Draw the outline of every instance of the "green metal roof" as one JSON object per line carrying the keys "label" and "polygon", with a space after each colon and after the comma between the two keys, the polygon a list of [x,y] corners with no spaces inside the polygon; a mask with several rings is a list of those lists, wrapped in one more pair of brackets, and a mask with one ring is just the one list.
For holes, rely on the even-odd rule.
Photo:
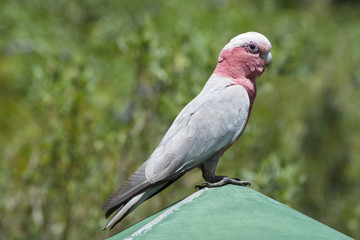
{"label": "green metal roof", "polygon": [[272,199],[249,188],[230,185],[218,188],[206,189],[198,191],[181,201],[143,220],[123,231],[109,238],[110,240],[131,239],[135,240],[142,239],[153,240],[184,239],[188,240],[191,239],[244,239],[248,240],[281,239],[289,239],[296,240],[301,239],[332,240],[349,240],[351,238]]}

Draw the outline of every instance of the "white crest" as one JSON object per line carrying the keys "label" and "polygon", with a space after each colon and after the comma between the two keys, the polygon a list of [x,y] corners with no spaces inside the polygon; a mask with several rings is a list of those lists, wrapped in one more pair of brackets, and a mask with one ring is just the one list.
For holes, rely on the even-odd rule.
{"label": "white crest", "polygon": [[252,42],[255,43],[257,43],[259,45],[263,45],[270,50],[271,48],[271,44],[269,40],[263,35],[259,33],[255,32],[248,32],[239,35],[231,39],[231,41],[222,49],[225,50],[230,50],[234,48],[235,47],[239,47],[244,46]]}

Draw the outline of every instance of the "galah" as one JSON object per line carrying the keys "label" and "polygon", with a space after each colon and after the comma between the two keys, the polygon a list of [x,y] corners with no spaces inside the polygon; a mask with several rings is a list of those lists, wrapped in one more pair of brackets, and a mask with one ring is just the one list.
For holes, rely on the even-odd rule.
{"label": "galah", "polygon": [[251,183],[235,178],[214,175],[220,157],[241,135],[248,121],[256,94],[256,88],[255,77],[260,76],[271,61],[271,44],[267,38],[260,33],[248,32],[234,37],[222,50],[218,59],[216,68],[200,93],[189,103],[183,109],[176,118],[160,143],[149,158],[144,162],[136,172],[125,181],[115,193],[106,200],[103,207],[107,219],[113,212],[117,211],[104,227],[103,229],[112,228],[139,205],[167,187],[187,172],[197,167],[201,169],[202,175],[206,182],[198,187],[216,187],[231,184],[247,186]]}

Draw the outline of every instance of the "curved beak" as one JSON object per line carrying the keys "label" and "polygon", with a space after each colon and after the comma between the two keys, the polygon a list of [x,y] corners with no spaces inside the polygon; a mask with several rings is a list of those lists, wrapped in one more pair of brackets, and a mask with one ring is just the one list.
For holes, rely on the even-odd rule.
{"label": "curved beak", "polygon": [[270,65],[272,58],[271,52],[269,51],[270,52],[261,55],[261,58],[263,58],[265,62],[265,66],[268,67]]}

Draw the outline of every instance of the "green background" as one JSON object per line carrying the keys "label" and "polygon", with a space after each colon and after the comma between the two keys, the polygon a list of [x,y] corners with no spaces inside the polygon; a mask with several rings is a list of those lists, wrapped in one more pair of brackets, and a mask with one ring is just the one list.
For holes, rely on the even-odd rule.
{"label": "green background", "polygon": [[273,63],[258,80],[258,93],[249,123],[242,137],[222,156],[217,173],[252,181],[252,188],[354,238],[360,236],[360,101],[360,5],[355,1],[288,1],[284,0],[252,1],[188,0],[184,1],[166,0],[97,1],[93,0],[1,0],[0,8],[0,239],[92,239],[104,238],[195,192],[194,185],[202,183],[201,172],[197,169],[189,173],[163,192],[140,206],[110,233],[100,230],[106,222],[101,207],[106,198],[147,159],[157,145],[179,111],[198,94],[214,69],[221,49],[232,37],[247,31],[259,31],[272,41]]}

